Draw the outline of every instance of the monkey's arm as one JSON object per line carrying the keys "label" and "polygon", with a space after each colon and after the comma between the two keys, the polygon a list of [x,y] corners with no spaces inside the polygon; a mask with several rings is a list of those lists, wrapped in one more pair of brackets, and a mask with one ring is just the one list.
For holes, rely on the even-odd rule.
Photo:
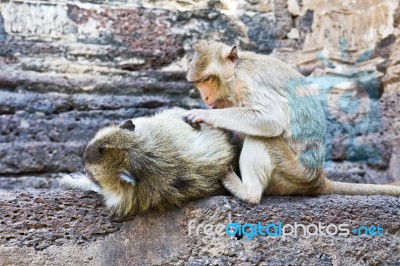
{"label": "monkey's arm", "polygon": [[272,137],[281,135],[286,127],[287,121],[288,120],[284,110],[280,110],[275,108],[267,111],[263,110],[255,110],[251,108],[243,107],[238,107],[234,108],[219,109],[205,110],[199,110],[201,109],[190,110],[185,120],[193,126],[196,126],[200,123],[205,123],[215,127],[236,131],[249,135],[265,137]]}
{"label": "monkey's arm", "polygon": [[85,175],[80,175],[74,179],[71,175],[65,174],[60,181],[60,185],[63,189],[70,190],[77,190],[75,189],[82,190],[91,190],[96,192],[100,192],[100,188],[86,177]]}

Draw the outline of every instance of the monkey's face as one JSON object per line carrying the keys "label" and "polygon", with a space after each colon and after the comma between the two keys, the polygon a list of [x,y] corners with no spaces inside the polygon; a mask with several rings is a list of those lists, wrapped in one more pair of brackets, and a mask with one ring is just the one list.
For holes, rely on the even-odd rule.
{"label": "monkey's face", "polygon": [[235,46],[232,48],[224,44],[216,42],[201,42],[195,47],[196,51],[194,57],[189,66],[187,77],[188,81],[192,82],[200,92],[203,100],[209,108],[224,108],[233,106],[235,100],[233,96],[232,80],[234,79],[234,69],[237,56],[237,51]]}
{"label": "monkey's face", "polygon": [[216,75],[210,74],[211,75],[206,75],[199,81],[195,83],[195,85],[199,91],[204,102],[209,108],[213,109],[224,108],[224,96],[222,88],[220,88],[219,80],[218,79]]}
{"label": "monkey's face", "polygon": [[129,150],[135,148],[137,143],[134,131],[135,127],[131,120],[127,120],[118,127],[117,126],[113,126],[102,129],[96,134],[94,138],[87,146],[84,153],[85,172],[90,180],[99,187],[102,192],[107,194],[117,194],[122,190],[124,186],[134,185],[136,181],[131,172],[129,160]]}

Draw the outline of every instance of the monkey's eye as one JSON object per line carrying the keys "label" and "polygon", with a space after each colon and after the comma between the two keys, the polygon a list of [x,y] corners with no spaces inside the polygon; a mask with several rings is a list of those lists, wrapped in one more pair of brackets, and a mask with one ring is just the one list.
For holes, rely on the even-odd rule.
{"label": "monkey's eye", "polygon": [[98,149],[99,153],[102,154],[104,152],[105,148],[106,147],[100,146]]}
{"label": "monkey's eye", "polygon": [[213,77],[212,76],[208,76],[204,78],[203,77],[202,82],[208,82],[212,81]]}

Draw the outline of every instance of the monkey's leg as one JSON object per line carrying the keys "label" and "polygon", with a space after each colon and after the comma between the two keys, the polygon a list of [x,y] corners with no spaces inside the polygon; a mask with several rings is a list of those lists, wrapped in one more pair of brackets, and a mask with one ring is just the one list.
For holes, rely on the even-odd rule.
{"label": "monkey's leg", "polygon": [[268,184],[271,178],[273,167],[271,157],[263,142],[255,138],[246,135],[243,145],[242,151],[240,155],[239,164],[242,180],[241,181],[231,168],[223,180],[223,184],[226,189],[234,195],[244,201],[251,203],[259,203],[261,199],[264,189]]}

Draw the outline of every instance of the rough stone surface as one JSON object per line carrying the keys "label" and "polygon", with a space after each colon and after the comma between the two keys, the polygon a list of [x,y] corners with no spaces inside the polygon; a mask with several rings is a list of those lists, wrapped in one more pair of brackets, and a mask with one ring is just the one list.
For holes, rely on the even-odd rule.
{"label": "rough stone surface", "polygon": [[35,175],[81,171],[82,165],[79,158],[85,144],[99,127],[131,117],[154,113],[162,108],[177,106],[188,108],[203,107],[193,86],[185,81],[185,70],[192,53],[192,43],[204,38],[220,40],[262,53],[271,53],[299,69],[316,88],[326,111],[328,124],[327,145],[327,171],[334,174],[346,168],[362,168],[365,174],[351,179],[380,183],[400,180],[397,166],[400,162],[396,150],[398,146],[400,128],[399,123],[399,20],[398,1],[361,0],[357,1],[288,1],[284,0],[238,1],[217,0],[185,1],[135,0],[105,1],[49,1],[23,0],[19,1],[4,1],[0,3],[0,143],[0,175]]}
{"label": "rough stone surface", "polygon": [[[242,203],[231,197],[221,196],[190,203],[181,209],[168,211],[164,213],[149,213],[124,222],[110,220],[101,203],[101,198],[94,193],[70,192],[34,193],[20,192],[8,192],[0,194],[0,215],[1,221],[0,236],[1,256],[0,265],[92,265],[197,265],[304,265],[397,265],[400,261],[400,252],[399,217],[400,203],[399,198],[384,196],[324,196],[315,198],[297,197],[267,197],[257,206]],[[215,233],[208,237],[201,228],[196,236],[194,228],[189,236],[188,224],[192,219],[195,226],[208,223],[215,226],[219,223],[226,225],[233,222],[246,223],[273,223],[294,224],[294,222],[305,224],[348,224],[350,229],[362,226],[380,225],[383,229],[383,236],[350,235],[346,236],[308,236],[267,237],[257,236],[251,240]]]}
{"label": "rough stone surface", "polygon": [[85,146],[95,133],[97,129],[106,125],[114,124],[120,121],[134,117],[147,115],[178,104],[183,102],[158,96],[145,96],[107,95],[77,94],[70,95],[59,93],[42,94],[34,93],[26,93],[22,94],[13,92],[0,91],[0,112],[4,113],[0,117],[0,164],[1,174],[6,174],[72,172],[81,171],[83,167],[81,158]]}
{"label": "rough stone surface", "polygon": [[[400,10],[399,0],[302,0],[171,0],[81,0],[77,1],[19,0],[0,0],[0,192],[0,265],[106,265],[144,262],[148,264],[225,265],[300,265],[399,265],[398,215],[399,203],[397,198],[375,197],[266,198],[260,206],[244,205],[230,198],[219,197],[191,204],[183,209],[161,214],[150,214],[126,223],[110,222],[100,204],[100,199],[92,194],[53,192],[59,189],[58,180],[62,172],[82,172],[82,151],[98,128],[126,119],[149,114],[175,106],[190,108],[204,108],[194,87],[185,81],[185,70],[192,55],[191,46],[199,39],[212,39],[238,45],[242,48],[276,56],[299,70],[314,87],[325,109],[328,123],[326,167],[329,177],[335,180],[363,183],[388,183],[400,180]],[[355,226],[380,223],[388,233],[385,237],[323,237],[282,239],[278,238],[258,239],[249,241],[226,238],[187,237],[187,221],[192,218],[211,222],[240,220],[245,221],[294,221],[348,222]]]}

